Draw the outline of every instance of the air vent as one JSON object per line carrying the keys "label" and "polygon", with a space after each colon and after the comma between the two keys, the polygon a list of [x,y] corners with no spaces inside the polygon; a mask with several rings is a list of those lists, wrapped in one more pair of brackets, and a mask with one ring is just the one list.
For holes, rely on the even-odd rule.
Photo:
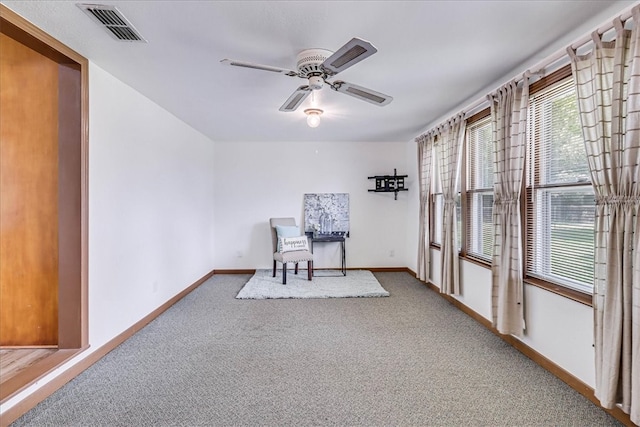
{"label": "air vent", "polygon": [[76,4],[81,9],[92,19],[108,31],[111,36],[120,41],[135,42],[147,42],[121,13],[115,6],[108,5],[88,4]]}

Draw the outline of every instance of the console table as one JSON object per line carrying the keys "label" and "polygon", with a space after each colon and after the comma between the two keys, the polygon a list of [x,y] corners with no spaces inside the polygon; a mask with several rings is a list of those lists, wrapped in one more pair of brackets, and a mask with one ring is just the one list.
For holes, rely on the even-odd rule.
{"label": "console table", "polygon": [[341,246],[341,272],[343,276],[346,276],[346,259],[345,236],[343,235],[332,234],[320,235],[313,236],[313,233],[307,233],[310,243],[310,247],[312,254],[313,252],[314,244],[319,243],[339,243]]}

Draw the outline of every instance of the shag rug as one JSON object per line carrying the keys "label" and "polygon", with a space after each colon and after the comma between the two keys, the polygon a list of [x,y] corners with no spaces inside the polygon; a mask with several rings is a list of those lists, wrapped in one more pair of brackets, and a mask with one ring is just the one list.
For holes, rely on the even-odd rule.
{"label": "shag rug", "polygon": [[275,278],[271,269],[266,270],[257,270],[253,277],[249,280],[236,296],[237,299],[275,299],[298,298],[336,298],[359,297],[387,297],[389,293],[380,284],[374,275],[369,270],[348,270],[346,277],[339,273],[333,276],[319,275],[314,275],[312,282],[307,280],[307,273],[306,269],[300,269],[298,275],[293,274],[293,270],[287,272],[287,285],[282,285],[282,270],[277,270]]}

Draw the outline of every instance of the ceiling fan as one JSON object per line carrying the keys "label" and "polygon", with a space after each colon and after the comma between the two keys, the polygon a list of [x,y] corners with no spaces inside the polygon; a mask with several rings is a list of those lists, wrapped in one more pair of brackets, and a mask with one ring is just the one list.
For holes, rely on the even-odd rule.
{"label": "ceiling fan", "polygon": [[285,112],[292,112],[297,109],[312,91],[321,89],[325,84],[336,91],[376,105],[383,106],[388,104],[394,99],[390,96],[358,85],[340,80],[328,81],[334,76],[377,52],[376,48],[369,42],[358,38],[353,38],[335,52],[324,49],[307,49],[300,52],[297,57],[297,71],[277,67],[227,59],[223,59],[221,63],[228,65],[255,69],[283,74],[287,76],[307,79],[308,83],[297,88],[278,110]]}

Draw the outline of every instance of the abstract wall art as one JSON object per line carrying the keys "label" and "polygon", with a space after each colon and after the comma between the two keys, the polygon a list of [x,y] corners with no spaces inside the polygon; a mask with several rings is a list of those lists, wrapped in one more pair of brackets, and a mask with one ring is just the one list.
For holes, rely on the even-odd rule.
{"label": "abstract wall art", "polygon": [[312,193],[304,195],[305,232],[314,232],[318,234],[342,234],[346,235],[349,231],[349,193]]}

